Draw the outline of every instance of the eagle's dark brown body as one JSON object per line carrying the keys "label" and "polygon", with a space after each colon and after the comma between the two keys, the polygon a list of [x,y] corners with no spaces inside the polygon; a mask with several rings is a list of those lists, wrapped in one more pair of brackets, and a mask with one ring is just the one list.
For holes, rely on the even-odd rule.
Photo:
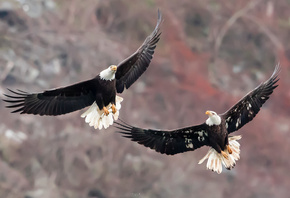
{"label": "eagle's dark brown body", "polygon": [[99,83],[98,88],[96,94],[96,102],[99,108],[101,109],[105,106],[109,105],[110,103],[115,104],[116,104],[115,100],[117,91],[116,88],[116,79],[110,80],[101,80],[99,76],[95,77],[100,80],[98,80]]}
{"label": "eagle's dark brown body", "polygon": [[207,132],[208,130],[208,135],[209,145],[215,149],[218,153],[221,153],[221,151],[225,150],[227,145],[228,145],[228,134],[227,130],[225,126],[225,121],[223,118],[220,125],[217,125],[209,126]]}

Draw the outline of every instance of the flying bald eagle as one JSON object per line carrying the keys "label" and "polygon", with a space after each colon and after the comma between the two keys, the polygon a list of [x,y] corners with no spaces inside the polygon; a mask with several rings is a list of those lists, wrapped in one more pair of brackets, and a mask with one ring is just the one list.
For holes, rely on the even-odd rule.
{"label": "flying bald eagle", "polygon": [[87,117],[85,121],[96,128],[106,128],[113,123],[113,117],[118,120],[119,110],[121,107],[122,98],[117,96],[116,93],[122,93],[126,87],[127,90],[145,71],[148,67],[153,57],[154,51],[161,35],[160,26],[162,19],[161,14],[158,9],[158,17],[157,24],[153,32],[146,38],[144,42],[137,51],[117,65],[112,65],[98,74],[95,78],[65,87],[50,90],[39,93],[29,93],[21,91],[22,90],[15,91],[8,89],[13,95],[3,94],[10,99],[4,99],[4,101],[12,104],[7,107],[9,108],[17,108],[12,113],[20,112],[22,114],[47,115],[54,116],[69,113],[91,105],[91,106],[81,117]]}
{"label": "flying bald eagle", "polygon": [[278,75],[281,66],[277,65],[271,77],[265,82],[261,84],[242,98],[240,101],[223,114],[218,114],[213,111],[206,111],[206,113],[209,117],[205,122],[199,125],[173,130],[163,130],[145,129],[134,127],[124,122],[120,123],[116,122],[118,124],[117,128],[120,129],[123,136],[163,154],[172,155],[188,151],[192,151],[203,146],[209,146],[210,148],[205,157],[199,161],[199,165],[208,158],[207,168],[218,173],[222,173],[222,164],[228,169],[233,168],[240,155],[239,143],[237,142],[242,136],[236,136],[230,137],[229,134],[236,131],[252,120],[259,111],[261,107],[269,98],[273,91],[277,87]]}

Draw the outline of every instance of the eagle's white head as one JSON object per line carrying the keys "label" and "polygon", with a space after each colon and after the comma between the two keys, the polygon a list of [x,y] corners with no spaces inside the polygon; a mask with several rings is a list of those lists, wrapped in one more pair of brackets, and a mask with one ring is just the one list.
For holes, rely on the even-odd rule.
{"label": "eagle's white head", "polygon": [[101,79],[106,80],[110,80],[110,81],[115,79],[115,74],[117,70],[117,66],[116,65],[112,65],[110,66],[106,69],[100,72],[100,74],[99,74]]}
{"label": "eagle's white head", "polygon": [[220,125],[221,123],[221,117],[219,115],[218,116],[216,112],[212,111],[206,111],[206,113],[204,113],[210,117],[206,120],[206,124],[210,126],[215,125]]}

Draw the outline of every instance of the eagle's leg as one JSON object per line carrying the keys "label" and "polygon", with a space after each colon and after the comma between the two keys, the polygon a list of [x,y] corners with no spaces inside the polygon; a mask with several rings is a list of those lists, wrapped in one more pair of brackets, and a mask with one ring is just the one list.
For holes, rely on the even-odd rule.
{"label": "eagle's leg", "polygon": [[221,150],[221,154],[222,154],[224,158],[228,159],[228,154],[226,152],[222,151]]}
{"label": "eagle's leg", "polygon": [[96,101],[97,105],[101,111],[102,110],[103,110],[105,115],[108,116],[109,114],[109,112],[107,108],[105,107],[103,98],[102,94],[98,93],[100,94],[96,94]]}
{"label": "eagle's leg", "polygon": [[115,104],[112,104],[112,108],[111,106],[112,110],[112,112],[114,115],[117,111]]}
{"label": "eagle's leg", "polygon": [[227,145],[227,149],[230,155],[231,153],[232,155],[232,150],[229,145]]}
{"label": "eagle's leg", "polygon": [[215,142],[212,146],[218,153],[223,155],[224,158],[228,159],[228,154],[222,150],[220,146],[216,143]]}
{"label": "eagle's leg", "polygon": [[231,149],[229,144],[228,133],[225,139],[225,142],[226,148],[229,154],[232,154],[232,149]]}
{"label": "eagle's leg", "polygon": [[109,111],[108,110],[104,105],[103,110],[106,116],[110,115],[109,114]]}

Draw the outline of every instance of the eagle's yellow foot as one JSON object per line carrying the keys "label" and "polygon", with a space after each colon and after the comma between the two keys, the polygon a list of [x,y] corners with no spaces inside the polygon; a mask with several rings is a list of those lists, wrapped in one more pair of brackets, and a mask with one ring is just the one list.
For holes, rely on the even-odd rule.
{"label": "eagle's yellow foot", "polygon": [[114,115],[117,111],[117,110],[114,104],[113,103],[111,109],[112,107],[112,112]]}
{"label": "eagle's yellow foot", "polygon": [[103,110],[106,116],[110,115],[109,114],[109,112],[107,108],[105,107],[103,107]]}
{"label": "eagle's yellow foot", "polygon": [[232,150],[228,144],[227,147],[229,154],[232,154]]}
{"label": "eagle's yellow foot", "polygon": [[221,154],[222,154],[224,158],[228,159],[228,154],[226,152],[222,151],[221,150]]}

